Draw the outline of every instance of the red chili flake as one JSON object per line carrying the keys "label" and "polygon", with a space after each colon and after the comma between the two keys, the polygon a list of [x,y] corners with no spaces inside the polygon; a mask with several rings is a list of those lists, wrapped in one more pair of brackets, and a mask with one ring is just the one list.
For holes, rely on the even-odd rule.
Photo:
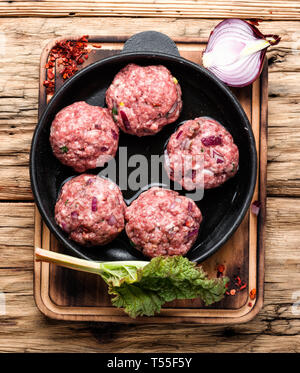
{"label": "red chili flake", "polygon": [[248,304],[249,307],[252,307],[252,303],[250,301]]}
{"label": "red chili flake", "polygon": [[225,292],[226,295],[230,295],[230,292],[228,291]]}
{"label": "red chili flake", "polygon": [[242,281],[240,277],[238,276],[236,276],[236,284],[237,286],[241,286],[242,285]]}
{"label": "red chili flake", "polygon": [[101,48],[103,46],[96,44],[92,44],[93,47],[97,48]]}
{"label": "red chili flake", "polygon": [[246,283],[242,285],[239,289],[239,291],[240,291],[246,288],[247,286],[247,284]]}
{"label": "red chili flake", "polygon": [[218,265],[217,270],[218,272],[223,273],[225,269],[225,266],[223,264],[219,264],[221,265]]}
{"label": "red chili flake", "polygon": [[251,300],[254,300],[256,297],[256,289],[255,288],[251,290],[249,294]]}
{"label": "red chili flake", "polygon": [[52,69],[49,69],[47,72],[47,77],[49,80],[53,80],[54,78],[54,74]]}

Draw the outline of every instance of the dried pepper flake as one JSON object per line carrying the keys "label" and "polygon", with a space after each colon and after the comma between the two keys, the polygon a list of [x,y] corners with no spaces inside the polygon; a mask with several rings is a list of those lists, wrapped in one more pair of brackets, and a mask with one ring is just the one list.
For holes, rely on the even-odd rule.
{"label": "dried pepper flake", "polygon": [[55,66],[55,62],[57,61],[58,66],[63,65],[63,69],[60,73],[63,79],[65,80],[69,78],[75,74],[78,70],[77,66],[83,64],[84,60],[88,58],[89,49],[87,49],[88,37],[86,34],[77,40],[70,40],[60,41],[56,43],[54,47],[50,51],[47,63],[45,64],[45,68],[48,69],[47,74],[47,80],[44,81],[43,84],[46,88],[48,94],[50,93],[54,93],[54,81],[55,75],[53,69]]}
{"label": "dried pepper flake", "polygon": [[254,300],[256,297],[256,289],[255,288],[251,290],[249,294],[251,300]]}
{"label": "dried pepper flake", "polygon": [[[234,295],[243,290],[247,287],[247,282],[243,281],[240,276],[236,275],[234,275],[232,280],[231,280],[229,285],[227,284],[226,288],[228,289],[227,293],[224,294],[235,296]],[[217,277],[220,277],[221,274],[222,276],[221,272],[218,271]],[[222,270],[222,266],[220,269]]]}
{"label": "dried pepper flake", "polygon": [[223,274],[225,270],[225,266],[223,264],[219,264],[217,267],[217,276],[218,278],[222,276],[223,276]]}
{"label": "dried pepper flake", "polygon": [[218,265],[217,269],[219,273],[220,272],[223,273],[225,269],[225,266],[221,264],[222,265]]}
{"label": "dried pepper flake", "polygon": [[252,307],[252,303],[250,301],[248,304],[249,307]]}

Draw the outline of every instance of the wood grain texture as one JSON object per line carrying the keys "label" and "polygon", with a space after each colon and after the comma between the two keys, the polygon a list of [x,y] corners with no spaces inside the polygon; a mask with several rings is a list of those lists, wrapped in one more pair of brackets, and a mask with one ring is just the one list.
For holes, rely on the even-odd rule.
{"label": "wood grain texture", "polygon": [[[148,18],[144,19],[137,18],[128,23],[119,18],[88,18],[88,22],[80,18],[55,19],[47,18],[21,18],[17,21],[9,18],[1,18],[0,23],[1,49],[0,80],[0,200],[32,200],[28,168],[30,144],[33,132],[37,122],[37,112],[39,77],[39,61],[42,48],[51,38],[77,33],[81,29],[83,34],[95,35],[101,30],[102,35],[119,34],[132,34],[139,31],[155,29],[174,37],[208,37],[210,30],[219,22],[215,20],[153,19]],[[299,133],[294,130],[300,127],[299,112],[300,91],[297,82],[300,78],[300,23],[291,21],[283,22],[262,22],[260,29],[267,34],[275,31],[283,37],[281,43],[269,51],[269,133],[267,191],[270,195],[281,195],[300,196],[300,142]]]}
{"label": "wood grain texture", "polygon": [[[300,25],[298,21],[274,21],[262,22],[259,28],[266,33],[279,33],[282,37],[280,44],[269,51],[269,99],[268,174],[267,191],[269,195],[267,206],[266,250],[265,267],[265,296],[263,309],[255,319],[247,324],[227,327],[221,326],[140,325],[98,324],[63,322],[46,319],[35,306],[33,295],[33,203],[0,203],[0,291],[6,294],[6,315],[0,315],[0,351],[19,352],[155,352],[241,352],[300,352],[300,309],[292,306],[299,298],[300,285],[299,244],[300,198],[300,169],[299,122]],[[207,37],[210,31],[219,21],[215,19],[153,18],[136,18],[130,19],[113,17],[19,18],[8,18],[20,15],[17,10],[10,14],[2,9],[4,17],[0,21],[0,200],[32,200],[28,170],[28,156],[31,138],[37,119],[39,57],[43,46],[51,39],[72,33],[93,34],[130,34],[146,30],[157,30],[178,37]],[[213,11],[206,17],[217,17]],[[292,3],[285,1],[287,9]],[[3,1],[0,5],[11,6]]]}
{"label": "wood grain texture", "polygon": [[293,304],[300,296],[293,298],[300,291],[299,250],[300,233],[298,226],[300,219],[300,200],[293,198],[279,198],[269,197],[267,203],[266,256],[265,293],[264,306],[256,318],[247,324],[229,326],[165,325],[142,325],[107,323],[62,322],[47,319],[39,312],[34,303],[32,282],[33,260],[33,219],[34,205],[30,203],[0,203],[0,235],[1,255],[0,270],[0,291],[5,293],[7,314],[0,316],[0,351],[21,352],[165,352],[235,352],[242,350],[248,352],[300,352],[300,307],[293,312]]}
{"label": "wood grain texture", "polygon": [[74,17],[83,16],[122,16],[133,17],[137,16],[144,17],[180,17],[184,18],[188,17],[199,18],[225,18],[229,17],[244,18],[259,18],[267,20],[300,20],[300,5],[298,1],[294,0],[283,1],[279,0],[273,0],[267,3],[263,0],[249,1],[230,0],[232,1],[216,0],[212,2],[203,0],[191,1],[151,0],[132,0],[128,1],[118,0],[107,1],[97,0],[83,1],[79,2],[70,0],[61,2],[49,0],[39,1],[33,1],[12,0],[0,2],[0,15],[17,17],[15,16],[63,17],[70,16]]}

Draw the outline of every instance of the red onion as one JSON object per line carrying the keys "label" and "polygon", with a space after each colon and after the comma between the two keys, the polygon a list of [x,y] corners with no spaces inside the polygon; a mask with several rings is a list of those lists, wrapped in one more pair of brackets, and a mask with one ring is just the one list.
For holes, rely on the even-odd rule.
{"label": "red onion", "polygon": [[65,222],[62,222],[61,225],[62,229],[67,233],[69,233],[70,232],[69,228]]}
{"label": "red onion", "polygon": [[116,140],[118,139],[118,134],[112,129],[111,131],[113,139]]}
{"label": "red onion", "polygon": [[120,110],[120,114],[124,125],[127,130],[131,128],[130,125],[128,118],[126,114],[123,110]]}
{"label": "red onion", "polygon": [[217,25],[210,35],[206,49],[203,54],[203,66],[215,74],[218,78],[229,86],[238,87],[247,86],[257,79],[263,67],[263,62],[267,48],[271,45],[275,45],[279,43],[280,39],[279,35],[263,35],[254,25],[239,19],[226,19]]}
{"label": "red onion", "polygon": [[252,213],[256,215],[256,216],[258,215],[260,211],[261,203],[258,201],[254,201],[251,205],[251,209]]}
{"label": "red onion", "polygon": [[193,208],[193,206],[192,202],[189,201],[188,204],[188,211],[189,213],[192,212]]}
{"label": "red onion", "polygon": [[73,211],[71,214],[71,216],[73,219],[77,219],[78,217],[78,212],[77,211]]}
{"label": "red onion", "polygon": [[213,148],[210,148],[210,153],[211,157],[215,159],[217,164],[224,163],[224,158],[222,154],[218,152]]}
{"label": "red onion", "polygon": [[86,185],[90,185],[96,181],[96,179],[94,178],[89,178],[86,183]]}
{"label": "red onion", "polygon": [[177,139],[182,135],[183,131],[181,130],[180,130],[177,135],[176,138]]}
{"label": "red onion", "polygon": [[210,136],[208,137],[202,138],[201,141],[203,144],[203,145],[207,146],[222,145],[222,138],[219,136]]}
{"label": "red onion", "polygon": [[118,222],[117,221],[114,215],[113,216],[112,214],[108,220],[108,224],[110,225],[114,225]]}
{"label": "red onion", "polygon": [[92,200],[91,208],[93,212],[97,211],[97,198],[95,197],[93,197]]}
{"label": "red onion", "polygon": [[189,233],[187,235],[186,239],[188,239],[192,237],[193,237],[193,236],[198,234],[198,228],[194,228],[193,230],[189,231]]}

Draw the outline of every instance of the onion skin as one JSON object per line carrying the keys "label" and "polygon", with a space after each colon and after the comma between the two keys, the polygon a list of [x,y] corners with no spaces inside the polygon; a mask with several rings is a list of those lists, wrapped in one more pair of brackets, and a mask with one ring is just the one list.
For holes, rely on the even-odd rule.
{"label": "onion skin", "polygon": [[258,216],[260,211],[261,205],[260,201],[259,201],[255,200],[257,201],[252,202],[251,207],[251,211],[254,215]]}
{"label": "onion skin", "polygon": [[278,35],[264,35],[255,27],[254,22],[250,23],[240,19],[227,19],[218,24],[210,34],[206,49],[203,53],[203,66],[211,72],[224,83],[232,87],[243,87],[249,85],[255,81],[261,73],[263,67],[263,63],[268,46],[279,44],[280,38]]}

